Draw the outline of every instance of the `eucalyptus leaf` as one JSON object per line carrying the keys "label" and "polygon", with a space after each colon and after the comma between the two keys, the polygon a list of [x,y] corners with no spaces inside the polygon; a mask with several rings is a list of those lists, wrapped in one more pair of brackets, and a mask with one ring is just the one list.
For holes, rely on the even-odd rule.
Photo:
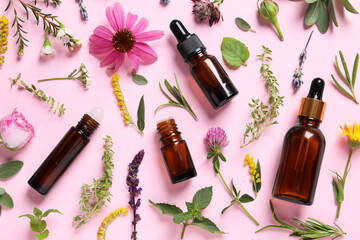
{"label": "eucalyptus leaf", "polygon": [[237,17],[235,20],[237,26],[241,29],[245,31],[248,31],[257,32],[251,28],[250,24],[245,21],[244,19]]}
{"label": "eucalyptus leaf", "polygon": [[138,119],[137,120],[137,125],[141,132],[142,131],[143,131],[145,127],[145,110],[144,95],[143,95],[139,103],[137,115]]}
{"label": "eucalyptus leaf", "polygon": [[0,165],[0,179],[7,179],[13,176],[20,171],[23,166],[23,161],[13,160]]}
{"label": "eucalyptus leaf", "polygon": [[133,81],[137,83],[137,84],[144,85],[148,83],[148,81],[144,76],[137,74],[133,74],[132,77]]}
{"label": "eucalyptus leaf", "polygon": [[8,193],[3,193],[5,194],[0,195],[0,205],[4,206],[5,207],[10,208],[10,209],[14,207],[13,199],[11,197]]}
{"label": "eucalyptus leaf", "polygon": [[241,42],[233,38],[229,37],[224,37],[223,40],[221,47],[222,55],[224,59],[229,65],[234,67],[238,67],[242,65],[246,65],[245,61],[249,58],[250,54],[247,46]]}
{"label": "eucalyptus leaf", "polygon": [[305,17],[305,24],[308,26],[310,26],[316,23],[319,18],[320,4],[321,0],[318,1],[310,4],[307,10]]}
{"label": "eucalyptus leaf", "polygon": [[319,9],[319,17],[316,23],[321,33],[326,33],[329,27],[330,22],[330,18],[328,10],[328,7],[324,0],[320,0],[319,3],[320,4]]}

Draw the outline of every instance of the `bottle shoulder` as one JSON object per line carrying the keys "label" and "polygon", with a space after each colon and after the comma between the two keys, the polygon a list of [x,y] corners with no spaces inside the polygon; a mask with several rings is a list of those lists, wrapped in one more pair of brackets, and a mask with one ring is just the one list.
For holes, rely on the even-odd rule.
{"label": "bottle shoulder", "polygon": [[287,131],[286,136],[287,137],[293,136],[304,137],[310,139],[318,138],[321,139],[325,140],[325,137],[323,133],[320,128],[304,124],[301,124],[297,123],[297,124],[293,126]]}

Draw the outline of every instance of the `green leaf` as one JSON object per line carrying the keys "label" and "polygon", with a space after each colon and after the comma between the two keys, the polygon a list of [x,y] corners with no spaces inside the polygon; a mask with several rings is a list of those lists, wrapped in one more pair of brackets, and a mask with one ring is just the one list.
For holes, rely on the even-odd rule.
{"label": "green leaf", "polygon": [[174,216],[173,221],[174,223],[179,224],[182,222],[185,222],[190,220],[193,219],[193,215],[191,213],[187,212],[183,213],[180,213]]}
{"label": "green leaf", "polygon": [[216,174],[218,174],[220,167],[219,157],[218,154],[216,154],[213,159],[213,167]]}
{"label": "green leaf", "polygon": [[195,215],[195,218],[201,221],[203,220],[203,217],[200,211],[196,211],[198,212],[195,212],[194,217]]}
{"label": "green leaf", "polygon": [[155,207],[161,210],[163,214],[171,216],[174,216],[183,212],[180,208],[174,205],[172,205],[165,203],[155,203],[150,200],[149,199],[149,203],[153,205]]}
{"label": "green leaf", "polygon": [[332,182],[333,188],[333,190],[336,201],[339,202],[337,201],[339,193],[339,192],[337,183],[334,177]]}
{"label": "green leaf", "polygon": [[344,70],[346,75],[346,79],[349,84],[349,86],[351,85],[351,81],[350,76],[348,69],[347,64],[344,57],[342,52],[340,50],[339,52],[340,56]]}
{"label": "green leaf", "polygon": [[354,65],[353,64],[352,79],[352,86],[355,87],[356,77],[358,68],[359,60],[359,54],[357,54],[355,58]]}
{"label": "green leaf", "polygon": [[231,206],[235,204],[235,202],[232,203],[228,206],[224,208],[221,212],[221,214],[225,214],[223,213],[231,207]]}
{"label": "green leaf", "polygon": [[305,0],[305,2],[310,4],[315,2],[318,1],[322,1],[320,0]]}
{"label": "green leaf", "polygon": [[1,187],[0,188],[0,196],[4,194],[5,193],[6,193],[5,189]]}
{"label": "green leaf", "polygon": [[307,10],[305,17],[305,24],[308,26],[310,26],[317,22],[317,21],[319,18],[320,4],[321,0],[318,1],[310,4]]}
{"label": "green leaf", "polygon": [[207,154],[207,159],[209,159],[215,155],[217,153],[214,151]]}
{"label": "green leaf", "polygon": [[247,194],[243,194],[239,199],[240,202],[242,203],[246,203],[254,201],[254,198]]}
{"label": "green leaf", "polygon": [[1,204],[0,207],[0,217],[2,212]]}
{"label": "green leaf", "polygon": [[335,0],[329,0],[330,10],[331,15],[333,22],[336,27],[338,27],[338,25],[335,9],[334,3],[333,1]]}
{"label": "green leaf", "polygon": [[245,61],[249,58],[250,54],[247,46],[241,42],[233,38],[229,37],[224,37],[223,40],[221,47],[222,55],[224,59],[230,66],[237,67],[244,65],[246,66]]}
{"label": "green leaf", "polygon": [[25,214],[20,216],[19,217],[19,218],[23,217],[27,217],[28,218],[32,221],[36,221],[38,219],[36,217],[30,214]]}
{"label": "green leaf", "polygon": [[226,159],[224,155],[220,152],[219,154],[220,158],[223,162],[226,162]]}
{"label": "green leaf", "polygon": [[[36,217],[35,219],[30,221],[30,226],[32,231],[35,232],[41,233],[42,231],[41,232],[42,226],[41,228],[40,223],[38,219]],[[44,221],[43,219],[42,221]]]}
{"label": "green leaf", "polygon": [[193,204],[194,204],[196,209],[199,210],[205,209],[209,204],[211,201],[213,192],[212,189],[212,185],[211,187],[207,187],[199,190],[200,191],[197,191],[193,198]]}
{"label": "green leaf", "polygon": [[319,11],[319,17],[316,23],[321,33],[326,33],[329,27],[330,22],[330,18],[327,5],[325,2],[325,1],[322,0],[318,2],[320,2]]}
{"label": "green leaf", "polygon": [[[261,169],[259,159],[257,162],[257,168],[256,170],[259,175],[260,180],[261,178]],[[258,193],[260,191],[261,187],[261,182],[262,181],[258,182],[255,183],[256,187],[256,192]]]}
{"label": "green leaf", "polygon": [[194,212],[196,209],[195,205],[191,202],[187,202],[185,203],[187,208],[188,212]]}
{"label": "green leaf", "polygon": [[49,230],[47,230],[39,234],[34,234],[38,240],[42,240],[48,238],[49,234]]}
{"label": "green leaf", "polygon": [[39,209],[35,207],[33,211],[35,216],[39,218],[41,217],[42,213],[43,212]]}
{"label": "green leaf", "polygon": [[137,83],[137,84],[144,85],[148,83],[147,79],[143,76],[138,74],[133,74],[132,77],[133,81]]}
{"label": "green leaf", "polygon": [[350,0],[341,0],[343,5],[344,5],[345,9],[350,12],[355,14],[359,14],[355,8],[353,7],[349,1]]}
{"label": "green leaf", "polygon": [[0,179],[5,179],[9,178],[13,176],[20,171],[23,166],[23,162],[22,161],[14,160],[15,161],[10,161],[0,165]]}
{"label": "green leaf", "polygon": [[252,29],[251,28],[250,24],[245,21],[244,19],[237,17],[235,20],[237,26],[241,29],[245,31],[249,31],[249,30],[253,32],[256,32]]}
{"label": "green leaf", "polygon": [[57,213],[62,214],[59,210],[55,209],[50,209],[46,211],[42,214],[41,218],[42,217],[46,217],[51,213]]}
{"label": "green leaf", "polygon": [[201,221],[195,218],[191,225],[193,225],[201,228],[207,231],[212,233],[225,234],[225,232],[223,232],[217,227],[215,223],[213,223],[210,219],[206,218],[202,218],[204,219]]}
{"label": "green leaf", "polygon": [[143,95],[139,103],[137,115],[138,119],[137,120],[137,125],[140,130],[143,131],[145,127],[145,108],[144,99],[144,95]]}
{"label": "green leaf", "polygon": [[355,101],[354,97],[346,90],[338,83],[332,74],[331,75],[331,76],[333,80],[337,86],[342,92]]}
{"label": "green leaf", "polygon": [[14,207],[14,205],[13,201],[11,197],[8,193],[3,193],[5,194],[0,195],[0,205],[3,205],[5,207],[10,208],[10,209]]}

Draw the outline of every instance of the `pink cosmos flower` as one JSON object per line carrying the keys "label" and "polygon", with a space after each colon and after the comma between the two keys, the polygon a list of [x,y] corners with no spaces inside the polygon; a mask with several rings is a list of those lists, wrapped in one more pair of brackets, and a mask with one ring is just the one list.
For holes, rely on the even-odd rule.
{"label": "pink cosmos flower", "polygon": [[90,53],[97,56],[104,56],[99,66],[109,66],[114,73],[122,64],[125,58],[126,53],[136,72],[139,67],[139,58],[146,63],[152,63],[156,61],[158,56],[152,48],[144,42],[155,40],[161,38],[164,34],[164,32],[159,30],[145,31],[149,24],[149,21],[145,18],[141,18],[139,22],[137,22],[138,16],[128,12],[125,19],[125,13],[123,8],[120,3],[115,3],[113,7],[107,7],[106,14],[108,21],[113,31],[103,26],[96,27],[89,39],[91,43],[90,49]]}

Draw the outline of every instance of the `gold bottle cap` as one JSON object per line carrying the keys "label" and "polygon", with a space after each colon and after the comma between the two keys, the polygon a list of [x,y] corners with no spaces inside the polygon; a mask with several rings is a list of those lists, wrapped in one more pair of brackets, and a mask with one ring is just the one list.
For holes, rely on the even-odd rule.
{"label": "gold bottle cap", "polygon": [[301,116],[312,118],[322,121],[323,119],[324,113],[325,111],[326,103],[320,100],[319,100],[312,98],[303,98],[301,104],[298,115]]}

